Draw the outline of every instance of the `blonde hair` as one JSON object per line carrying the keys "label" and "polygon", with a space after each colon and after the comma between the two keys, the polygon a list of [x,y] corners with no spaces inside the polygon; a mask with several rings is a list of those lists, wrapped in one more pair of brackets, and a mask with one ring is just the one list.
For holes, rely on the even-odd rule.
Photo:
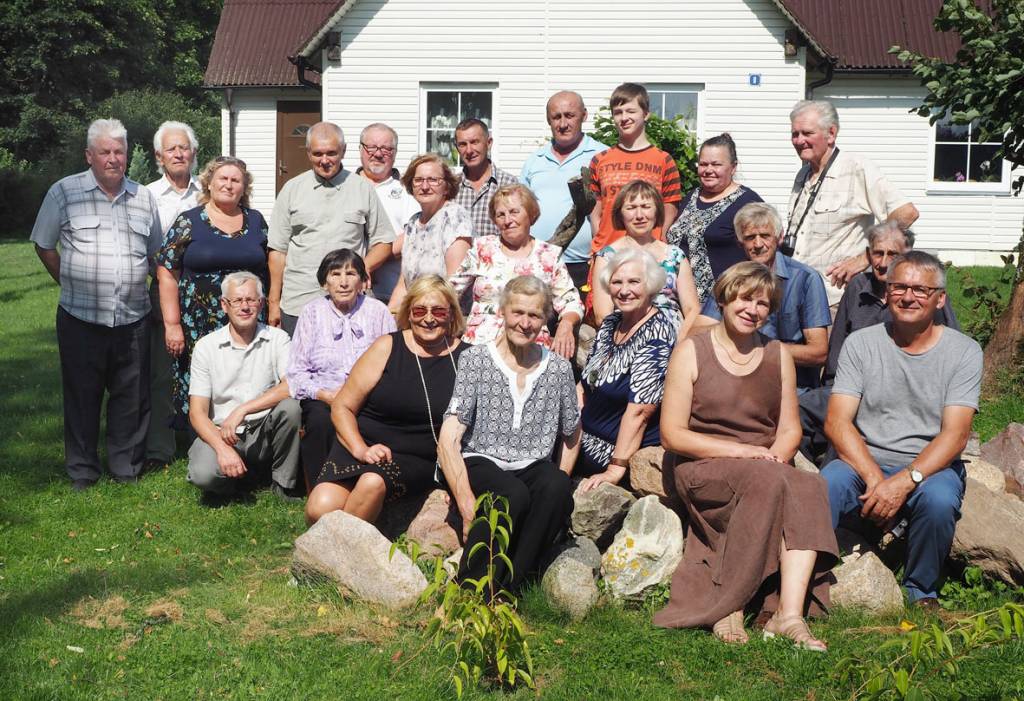
{"label": "blonde hair", "polygon": [[418,277],[409,287],[396,316],[396,321],[399,328],[404,330],[411,328],[410,319],[411,308],[423,297],[432,293],[438,293],[444,298],[449,307],[449,317],[447,335],[449,339],[460,338],[466,329],[465,319],[460,307],[458,298],[452,286],[443,278],[435,274]]}
{"label": "blonde hair", "polygon": [[727,269],[717,280],[713,289],[713,296],[721,309],[741,296],[762,293],[770,298],[770,313],[777,311],[781,301],[782,287],[774,273],[763,264],[752,261],[745,261],[736,264]]}
{"label": "blonde hair", "polygon": [[247,169],[245,162],[240,159],[230,156],[220,156],[208,162],[203,168],[198,177],[201,188],[201,191],[197,197],[197,204],[204,205],[211,200],[210,186],[216,171],[225,166],[233,166],[238,168],[243,176],[244,190],[239,202],[240,207],[248,209],[250,205],[250,199],[252,194],[253,176]]}
{"label": "blonde hair", "polygon": [[531,225],[536,223],[540,216],[540,206],[536,197],[528,186],[518,183],[504,186],[498,189],[493,196],[488,206],[488,210],[490,218],[493,222],[495,218],[496,207],[501,203],[507,201],[514,195],[519,195],[523,206],[530,218]]}

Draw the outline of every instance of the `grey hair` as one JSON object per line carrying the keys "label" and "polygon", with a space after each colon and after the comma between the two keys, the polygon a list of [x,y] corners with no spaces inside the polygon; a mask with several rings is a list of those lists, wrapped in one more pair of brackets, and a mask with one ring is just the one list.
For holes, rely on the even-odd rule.
{"label": "grey hair", "polygon": [[222,299],[227,299],[230,293],[232,287],[237,287],[249,282],[255,283],[257,294],[260,299],[264,299],[264,291],[261,279],[253,273],[246,271],[236,271],[225,276],[221,284]]}
{"label": "grey hair", "polygon": [[307,131],[305,137],[305,144],[307,152],[310,149],[311,141],[314,135],[318,135],[324,132],[328,132],[329,136],[335,137],[340,147],[346,144],[343,130],[335,124],[330,122],[322,121],[311,126]]}
{"label": "grey hair", "polygon": [[663,289],[666,282],[667,273],[649,252],[637,247],[630,246],[618,251],[608,258],[599,276],[599,283],[606,292],[610,292],[610,282],[612,277],[619,268],[629,263],[638,262],[642,264],[646,293],[652,298]]}
{"label": "grey hair", "polygon": [[827,131],[830,127],[835,126],[837,133],[840,126],[838,114],[835,108],[831,102],[824,100],[801,100],[795,104],[790,114],[790,122],[794,121],[797,117],[809,110],[815,110],[819,116],[819,127]]}
{"label": "grey hair", "polygon": [[551,289],[547,283],[532,275],[521,275],[509,281],[501,291],[499,303],[499,308],[504,309],[513,295],[517,294],[527,296],[542,296],[545,317],[550,318],[553,314],[553,301]]}
{"label": "grey hair", "polygon": [[931,254],[924,251],[914,250],[910,250],[895,258],[890,264],[888,269],[890,277],[900,265],[908,265],[917,269],[931,272],[936,274],[939,280],[938,287],[945,288],[946,284],[946,270],[944,265],[938,258]]}
{"label": "grey hair", "polygon": [[375,122],[364,127],[360,133],[360,142],[364,141],[368,132],[375,130],[383,130],[390,133],[394,142],[395,147],[397,148],[398,142],[398,134],[393,128],[386,124],[381,122]]}
{"label": "grey hair", "polygon": [[759,227],[764,226],[770,226],[777,235],[782,233],[782,220],[776,209],[772,205],[762,202],[752,202],[742,206],[735,216],[733,222],[737,238],[742,237],[744,231],[751,226]]}
{"label": "grey hair", "polygon": [[89,125],[87,133],[87,148],[92,148],[97,140],[102,137],[108,137],[122,142],[127,150],[127,131],[121,121],[117,119],[96,119]]}
{"label": "grey hair", "polygon": [[[185,133],[187,137],[193,152],[193,157],[191,167],[192,172],[196,171],[197,165],[195,155],[198,151],[199,145],[196,135],[192,127],[184,122],[176,121],[164,121],[158,128],[153,137],[153,146],[155,154],[159,154],[163,150],[162,139],[166,133],[172,131],[180,131]],[[157,166],[160,173],[164,173],[164,169],[158,159]]]}
{"label": "grey hair", "polygon": [[898,235],[902,236],[905,247],[909,249],[913,248],[915,237],[912,231],[908,230],[903,230],[894,220],[888,220],[872,226],[868,229],[867,234],[868,247],[871,247],[880,240]]}

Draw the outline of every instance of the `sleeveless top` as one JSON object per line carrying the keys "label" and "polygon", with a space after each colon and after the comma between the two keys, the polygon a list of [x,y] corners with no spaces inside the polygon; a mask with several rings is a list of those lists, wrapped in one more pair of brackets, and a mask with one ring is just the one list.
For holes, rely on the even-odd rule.
{"label": "sleeveless top", "polygon": [[753,372],[745,376],[734,375],[721,364],[713,349],[711,331],[692,337],[695,346],[698,377],[694,384],[689,429],[702,434],[745,444],[769,447],[774,442],[780,414],[781,390],[782,392],[780,342],[761,337],[764,349],[761,361]]}

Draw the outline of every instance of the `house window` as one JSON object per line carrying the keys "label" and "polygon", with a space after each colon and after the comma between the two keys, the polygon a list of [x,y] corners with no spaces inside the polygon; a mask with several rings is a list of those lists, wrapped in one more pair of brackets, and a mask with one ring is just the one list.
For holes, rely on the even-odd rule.
{"label": "house window", "polygon": [[962,125],[953,124],[948,115],[936,122],[933,128],[933,145],[930,190],[1008,192],[1009,184],[1009,166],[998,154],[1001,144],[997,141],[981,141],[976,124]]}
{"label": "house window", "polygon": [[704,87],[696,85],[666,85],[646,84],[650,99],[651,113],[668,120],[681,116],[686,127],[692,132],[699,133],[700,121],[700,94]]}
{"label": "house window", "polygon": [[472,86],[458,87],[443,86],[439,87],[423,87],[425,109],[422,121],[423,126],[422,141],[427,151],[434,152],[446,158],[453,163],[458,163],[458,158],[454,136],[456,127],[463,119],[476,118],[484,122],[493,133],[494,101],[494,86]]}

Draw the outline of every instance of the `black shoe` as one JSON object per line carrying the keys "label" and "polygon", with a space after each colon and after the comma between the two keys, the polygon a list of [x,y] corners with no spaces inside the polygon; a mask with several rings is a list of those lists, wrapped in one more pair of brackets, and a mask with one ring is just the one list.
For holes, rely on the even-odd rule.
{"label": "black shoe", "polygon": [[139,476],[133,475],[115,475],[111,477],[113,482],[120,484],[134,484],[139,482]]}
{"label": "black shoe", "polygon": [[304,497],[299,495],[292,489],[288,489],[275,482],[271,483],[270,491],[276,496],[283,501],[296,503],[305,501]]}
{"label": "black shoe", "polygon": [[238,504],[253,503],[255,500],[251,494],[243,491],[224,494],[225,493],[207,492],[201,492],[199,502],[201,506],[213,509],[220,508],[234,504]]}
{"label": "black shoe", "polygon": [[140,472],[140,476],[161,470],[165,468],[169,465],[169,461],[153,458],[149,458],[144,461]]}
{"label": "black shoe", "polygon": [[83,479],[73,479],[71,485],[74,492],[81,492],[87,490],[95,486],[97,480],[94,480],[82,478]]}

